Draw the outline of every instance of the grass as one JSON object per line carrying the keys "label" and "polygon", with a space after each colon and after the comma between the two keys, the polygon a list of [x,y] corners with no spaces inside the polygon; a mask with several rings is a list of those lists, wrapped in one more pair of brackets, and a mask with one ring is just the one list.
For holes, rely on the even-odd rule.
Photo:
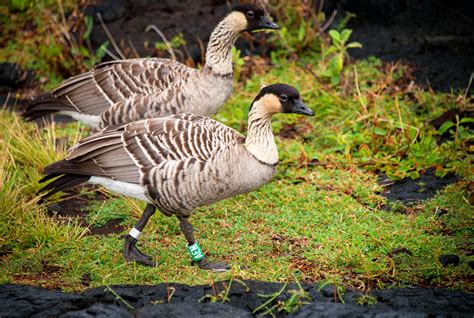
{"label": "grass", "polygon": [[[14,113],[0,112],[0,255],[3,265],[0,275],[0,283],[20,283],[77,291],[86,288],[82,277],[91,277],[90,286],[110,286],[114,284],[155,284],[163,282],[207,284],[226,279],[236,282],[246,279],[281,281],[337,283],[338,291],[350,286],[366,290],[391,286],[444,286],[473,291],[472,272],[467,262],[473,260],[472,177],[472,118],[458,119],[437,129],[428,123],[449,109],[468,109],[473,99],[462,92],[438,93],[411,84],[411,69],[404,65],[383,63],[375,58],[354,62],[347,59],[347,39],[331,44],[329,38],[319,41],[311,41],[321,28],[315,15],[310,25],[288,17],[288,33],[274,36],[273,43],[281,40],[283,47],[272,53],[272,64],[246,81],[236,84],[235,92],[215,118],[224,123],[245,132],[247,108],[262,85],[279,82],[290,83],[299,89],[305,102],[316,112],[316,117],[304,118],[294,115],[277,115],[274,119],[274,129],[280,154],[280,162],[275,180],[257,191],[225,200],[208,207],[199,208],[191,219],[201,246],[210,259],[226,261],[233,266],[230,272],[221,274],[209,273],[192,266],[176,219],[158,214],[152,218],[138,244],[159,263],[156,269],[125,263],[122,254],[123,241],[119,237],[134,225],[144,207],[142,202],[110,195],[110,200],[98,200],[83,188],[81,195],[89,200],[87,222],[98,227],[113,219],[121,219],[124,232],[106,236],[92,236],[73,219],[60,220],[48,214],[45,204],[38,204],[37,189],[43,166],[65,157],[65,150],[89,131],[77,124],[59,125],[42,129],[33,124],[23,123]],[[36,37],[39,30],[52,28],[50,19],[37,23],[34,36],[23,39],[17,34],[33,6],[15,8],[0,5],[0,9],[14,17],[1,42],[13,39],[0,53],[0,60],[21,43],[26,48],[12,61],[37,70],[38,74],[50,78],[49,87],[62,78],[64,67],[73,74],[98,57],[90,55],[77,59],[78,65],[69,66],[70,56],[77,53],[70,47],[32,57],[31,49],[37,41],[47,43],[61,34],[44,32],[45,39]],[[439,176],[454,172],[463,179],[439,192],[433,199],[410,206],[389,204],[380,194],[384,189],[377,183],[377,173],[383,172],[393,179],[416,178],[428,168],[434,168]],[[281,303],[279,309],[286,311],[305,302],[306,296],[297,289],[288,303]],[[444,267],[438,261],[439,256],[448,252],[461,257],[460,265]],[[413,253],[388,256],[391,251],[402,247]],[[54,3],[48,0],[42,13],[47,14]],[[240,61],[239,70],[246,67],[235,50],[233,56]],[[293,48],[295,35],[304,46]],[[338,32],[340,39],[348,33],[341,27]],[[56,194],[49,202],[59,201],[62,196]],[[216,299],[225,301],[227,292]],[[447,141],[438,143],[441,136]],[[372,299],[361,299],[364,304]],[[86,35],[82,45],[87,45]]]}
{"label": "grass", "polygon": [[[201,246],[212,260],[223,260],[233,265],[232,271],[222,274],[208,273],[191,266],[177,220],[159,214],[152,218],[140,243],[143,250],[154,256],[159,264],[157,268],[148,268],[125,262],[122,256],[122,241],[118,235],[102,236],[88,236],[72,221],[66,224],[48,216],[44,205],[37,205],[36,191],[43,166],[65,156],[64,149],[86,133],[76,124],[43,129],[21,122],[14,114],[3,112],[0,117],[1,169],[2,182],[1,245],[3,265],[0,281],[57,287],[67,290],[82,290],[81,277],[87,273],[92,279],[91,286],[128,283],[153,284],[164,282],[178,282],[190,284],[207,284],[210,280],[237,279],[255,279],[271,281],[286,281],[294,277],[300,281],[336,281],[343,285],[367,290],[393,285],[422,285],[445,286],[472,290],[468,260],[472,260],[472,207],[470,203],[471,167],[468,154],[467,140],[461,138],[439,145],[435,141],[438,131],[425,123],[460,102],[455,95],[441,94],[417,89],[411,93],[416,100],[406,99],[406,93],[389,93],[396,76],[383,69],[379,61],[360,61],[350,67],[342,82],[355,78],[354,69],[358,72],[360,96],[355,85],[345,91],[341,87],[318,81],[297,62],[287,61],[271,69],[262,77],[256,76],[238,87],[235,94],[216,118],[239,129],[244,126],[246,109],[262,83],[288,82],[298,87],[307,103],[317,113],[313,119],[289,115],[276,115],[274,123],[275,133],[283,133],[290,125],[300,133],[293,140],[276,137],[280,152],[281,163],[274,181],[255,192],[228,199],[208,207],[199,208],[191,219]],[[433,165],[429,155],[436,153],[436,167],[441,174],[450,171],[458,173],[465,180],[449,186],[433,199],[409,208],[403,208],[404,213],[385,211],[385,199],[378,194],[382,190],[372,169],[386,171],[395,176],[408,165],[408,172],[418,172]],[[92,202],[89,218],[99,225],[114,217],[122,218],[127,230],[135,223],[144,207],[143,203],[128,199],[113,198],[105,202]],[[442,267],[437,256],[446,253],[460,254],[461,264],[456,267]],[[397,247],[405,247],[414,255],[398,254],[391,258],[386,255]],[[418,113],[411,111],[414,106],[427,108]],[[418,136],[412,140],[409,129],[416,130]],[[386,130],[386,134],[377,134],[376,127]],[[405,153],[402,160],[398,154],[401,150]],[[449,211],[438,217],[439,210]],[[394,110],[394,103],[398,103],[399,111]],[[56,271],[49,272],[52,263]]]}

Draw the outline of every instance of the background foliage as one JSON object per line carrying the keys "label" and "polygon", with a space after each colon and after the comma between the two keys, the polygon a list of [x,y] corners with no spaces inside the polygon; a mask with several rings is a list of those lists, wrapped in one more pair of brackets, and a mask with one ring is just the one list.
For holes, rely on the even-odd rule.
{"label": "background foliage", "polygon": [[[400,63],[385,63],[375,58],[353,61],[346,51],[361,45],[350,40],[351,31],[346,28],[347,19],[328,32],[329,19],[309,2],[288,0],[269,3],[269,8],[284,28],[279,32],[265,34],[268,44],[274,48],[269,57],[242,57],[240,50],[234,50],[236,87],[234,94],[215,118],[245,133],[247,109],[261,85],[278,82],[290,83],[299,89],[305,102],[317,113],[312,119],[287,114],[276,116],[273,123],[280,154],[280,162],[275,180],[257,191],[226,200],[198,210],[192,219],[201,245],[210,259],[224,260],[233,265],[232,271],[224,274],[210,274],[190,265],[177,220],[158,215],[152,219],[141,242],[144,251],[153,255],[160,265],[155,269],[126,263],[121,255],[122,241],[119,236],[135,223],[143,208],[143,203],[88,188],[66,194],[79,200],[90,226],[101,226],[113,219],[122,225],[122,232],[107,236],[89,235],[89,230],[81,226],[79,218],[60,218],[47,210],[47,205],[62,200],[59,195],[46,204],[39,204],[37,193],[42,167],[65,156],[65,150],[89,131],[77,123],[40,128],[32,123],[23,123],[14,113],[0,113],[0,251],[4,269],[0,274],[0,281],[76,290],[104,284],[178,282],[197,284],[230,278],[240,279],[322,281],[363,289],[405,285],[446,286],[473,290],[469,261],[473,262],[472,203],[472,118],[457,118],[437,128],[429,123],[447,110],[465,110],[472,106],[464,92],[439,93],[414,85],[411,75],[412,69]],[[65,78],[89,69],[104,56],[104,49],[92,49],[88,40],[93,22],[82,11],[83,2],[29,1],[12,0],[0,6],[1,38],[0,60],[16,63],[35,72],[43,89],[49,89]],[[392,179],[416,178],[431,167],[440,176],[455,172],[461,179],[437,194],[433,199],[407,206],[389,202],[380,194],[386,190],[376,181],[382,172]],[[458,254],[461,259],[460,266],[443,267],[437,257],[447,253]],[[393,250],[403,247],[413,254],[390,254]],[[184,43],[178,35],[170,44],[176,47]],[[166,46],[155,45],[156,49],[167,50]]]}

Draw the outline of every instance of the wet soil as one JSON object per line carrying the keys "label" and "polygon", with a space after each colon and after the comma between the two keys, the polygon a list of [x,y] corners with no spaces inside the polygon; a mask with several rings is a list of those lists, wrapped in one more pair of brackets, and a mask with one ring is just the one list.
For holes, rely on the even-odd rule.
{"label": "wet soil", "polygon": [[[353,30],[351,40],[361,42],[364,48],[350,50],[350,55],[357,59],[375,56],[385,61],[391,62],[401,60],[415,67],[414,75],[417,83],[423,86],[429,86],[436,90],[447,91],[453,88],[466,90],[474,67],[474,2],[469,0],[442,1],[426,0],[327,0],[325,9],[327,13],[337,9],[338,13],[336,23],[342,19],[348,11],[357,15],[349,21],[348,27]],[[469,91],[474,92],[472,85]]]}
{"label": "wet soil", "polygon": [[280,138],[287,139],[293,139],[297,138],[301,136],[307,135],[312,133],[313,128],[311,124],[307,122],[308,121],[304,118],[302,117],[298,119],[296,123],[292,124],[283,124],[283,125],[278,134]]}
{"label": "wet soil", "polygon": [[409,205],[418,202],[429,199],[435,196],[437,192],[445,188],[446,186],[460,179],[454,174],[449,174],[443,177],[439,177],[435,175],[435,169],[429,169],[425,172],[420,174],[420,178],[414,180],[410,178],[408,178],[395,182],[390,182],[385,176],[381,175],[378,181],[385,186],[386,192],[381,193],[382,196],[386,197],[389,202],[399,202],[405,205]]}
{"label": "wet soil", "polygon": [[[265,309],[254,311],[270,298],[262,296],[277,293],[284,286],[280,283],[250,281],[234,282],[229,286],[229,282],[219,282],[211,286],[190,286],[179,284],[161,284],[153,286],[122,285],[94,288],[79,294],[65,293],[60,291],[20,285],[0,285],[0,315],[8,317],[22,317],[26,316],[45,317],[55,316],[62,317],[91,317],[95,316],[110,317],[251,317],[264,313]],[[474,312],[474,295],[455,290],[426,288],[408,288],[381,290],[374,291],[368,294],[353,290],[348,290],[341,296],[343,303],[336,293],[333,285],[303,285],[304,293],[312,299],[286,316],[282,311],[272,310],[276,316],[303,317],[471,317]],[[288,299],[293,294],[292,290],[300,290],[297,286],[289,284],[279,296],[267,306],[269,308]],[[222,297],[227,293],[228,300],[222,303]],[[211,302],[212,296],[217,297],[217,302]]]}
{"label": "wet soil", "polygon": [[[119,224],[123,221],[120,219],[114,219],[110,220],[104,225],[99,227],[90,225],[86,220],[88,213],[88,207],[92,201],[107,200],[107,199],[101,192],[95,191],[94,194],[94,198],[86,197],[79,195],[80,190],[77,188],[68,190],[65,196],[66,198],[56,203],[47,206],[48,214],[55,219],[63,221],[75,220],[81,226],[88,229],[86,235],[106,235],[116,233],[121,233],[125,227]],[[95,186],[84,185],[91,190],[96,190]]]}
{"label": "wet soil", "polygon": [[[102,0],[86,8],[86,13],[94,18],[94,28],[91,34],[91,42],[94,47],[98,47],[109,39],[99,19],[98,14],[102,16],[104,23],[122,50],[126,57],[135,57],[154,56],[158,53],[154,48],[154,42],[161,42],[162,38],[154,31],[145,31],[149,25],[153,24],[165,35],[168,40],[181,33],[186,42],[186,48],[181,48],[177,50],[178,59],[182,61],[189,59],[195,62],[202,62],[205,48],[212,30],[229,11],[232,6],[240,1],[212,0],[177,0],[162,1],[144,0],[139,1],[125,0]],[[264,56],[269,56],[269,47],[259,45],[259,41],[247,41],[241,38],[237,40],[236,46],[242,51],[243,55],[247,55],[251,52]],[[264,34],[255,34],[251,36],[247,34],[243,37],[252,38],[263,38]]]}

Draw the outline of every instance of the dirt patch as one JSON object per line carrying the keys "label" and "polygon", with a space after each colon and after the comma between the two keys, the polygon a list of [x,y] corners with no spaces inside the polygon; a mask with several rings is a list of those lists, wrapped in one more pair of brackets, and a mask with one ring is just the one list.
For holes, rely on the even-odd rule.
{"label": "dirt patch", "polygon": [[[23,69],[16,64],[5,62],[0,62],[0,109],[5,108],[11,110],[21,110],[26,103],[27,99],[40,93],[40,92],[35,86],[34,72]],[[21,92],[21,99],[17,100],[16,92]]]}
{"label": "dirt patch", "polygon": [[[445,188],[446,186],[460,179],[454,174],[449,174],[443,177],[439,177],[435,175],[435,169],[429,169],[424,173],[420,173],[420,178],[415,180],[408,178],[390,184],[385,187],[386,192],[380,194],[388,199],[389,202],[400,202],[404,204],[411,204],[432,198],[439,191]],[[386,176],[381,176],[378,180],[383,186],[387,180]]]}
{"label": "dirt patch", "polygon": [[[126,57],[133,57],[156,56],[158,52],[154,48],[155,42],[162,42],[162,38],[153,31],[145,32],[148,25],[153,24],[163,32],[169,40],[181,33],[186,42],[186,48],[181,47],[176,50],[179,59],[191,62],[202,62],[204,54],[204,48],[212,31],[219,21],[228,13],[232,3],[236,5],[237,1],[214,0],[204,1],[183,0],[177,1],[141,1],[121,0],[117,1],[103,0],[88,6],[85,13],[94,18],[94,25],[91,35],[92,45],[96,48],[105,42],[109,40],[99,21],[97,14],[101,14],[104,22]],[[257,41],[248,42],[248,40],[238,39],[236,45],[245,56],[249,50],[268,57],[268,48]],[[163,57],[169,57],[168,53],[161,52]],[[261,35],[252,35],[260,39]]]}
{"label": "dirt patch", "polygon": [[[273,248],[272,255],[283,255],[288,254],[286,255],[298,254],[311,245],[314,245],[313,248],[320,248],[316,244],[312,244],[311,240],[306,237],[292,237],[273,233],[271,236]],[[288,248],[288,251],[285,250]]]}
{"label": "dirt patch", "polygon": [[[153,286],[121,285],[90,289],[80,294],[74,294],[28,286],[14,285],[0,285],[0,312],[6,316],[42,316],[87,317],[96,316],[135,317],[252,317],[264,312],[266,307],[277,306],[272,310],[276,316],[301,317],[363,317],[387,316],[394,317],[426,317],[430,316],[443,317],[472,317],[474,305],[474,295],[458,291],[445,289],[411,288],[379,290],[368,293],[352,290],[348,290],[334,297],[336,289],[333,285],[303,285],[303,291],[293,284],[288,284],[276,298],[261,310],[254,311],[270,298],[262,296],[278,293],[284,284],[254,281],[231,282],[218,282],[211,286],[190,286],[179,284],[161,284]],[[293,307],[294,311],[286,315],[280,310],[296,292],[311,298],[299,308]],[[222,301],[225,294],[227,301]]]}
{"label": "dirt patch", "polygon": [[60,275],[53,275],[45,273],[38,274],[18,274],[13,276],[12,281],[16,284],[41,286],[42,288],[53,289],[60,289],[65,283],[60,277]]}
{"label": "dirt patch", "polygon": [[[353,30],[351,40],[361,42],[364,48],[349,50],[352,57],[359,59],[364,59],[370,56],[375,56],[385,61],[391,62],[401,60],[415,67],[414,75],[417,82],[423,86],[430,86],[436,90],[449,91],[451,87],[465,90],[468,85],[469,79],[474,69],[474,37],[472,32],[474,19],[474,2],[467,0],[450,1],[412,0],[361,0],[357,1],[343,0],[330,0],[325,2],[325,11],[330,13],[334,10],[338,11],[339,22],[347,12],[355,13],[356,17],[352,18],[347,26]],[[474,90],[471,85],[471,93]]]}
{"label": "dirt patch", "polygon": [[[125,227],[119,224],[123,221],[120,219],[112,219],[102,226],[98,227],[90,225],[87,221],[86,218],[88,214],[88,207],[90,202],[94,200],[106,200],[109,198],[97,191],[94,192],[94,198],[89,198],[79,195],[80,191],[79,189],[70,189],[67,193],[68,198],[47,206],[47,209],[50,216],[61,221],[75,220],[81,226],[88,229],[87,235],[106,235],[116,233],[121,233]],[[91,190],[97,190],[94,186],[85,185]]]}
{"label": "dirt patch", "polygon": [[62,270],[63,268],[59,265],[42,262],[42,268],[39,272],[34,274],[22,273],[14,275],[12,281],[16,284],[20,284],[35,285],[40,286],[44,288],[51,289],[60,289],[65,283],[62,278]]}
{"label": "dirt patch", "polygon": [[278,134],[280,138],[287,139],[293,139],[298,137],[299,136],[303,136],[306,134],[310,134],[313,130],[313,128],[311,124],[304,118],[299,118],[296,123],[292,124],[283,124],[283,125]]}

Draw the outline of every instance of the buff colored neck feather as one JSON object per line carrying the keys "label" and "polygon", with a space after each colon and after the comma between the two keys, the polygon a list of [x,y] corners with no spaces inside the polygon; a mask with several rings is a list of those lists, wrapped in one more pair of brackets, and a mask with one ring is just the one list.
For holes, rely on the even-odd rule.
{"label": "buff colored neck feather", "polygon": [[248,132],[245,142],[245,146],[248,151],[261,162],[272,165],[278,163],[278,151],[274,139],[271,123],[271,119],[274,114],[281,111],[281,104],[276,96],[268,94],[263,96],[253,104],[248,116]]}
{"label": "buff colored neck feather", "polygon": [[232,12],[217,25],[211,35],[206,53],[206,67],[212,70],[213,73],[221,75],[225,75],[232,74],[233,71],[232,66],[232,47],[238,37],[247,27],[247,22],[245,16],[239,12]]}

